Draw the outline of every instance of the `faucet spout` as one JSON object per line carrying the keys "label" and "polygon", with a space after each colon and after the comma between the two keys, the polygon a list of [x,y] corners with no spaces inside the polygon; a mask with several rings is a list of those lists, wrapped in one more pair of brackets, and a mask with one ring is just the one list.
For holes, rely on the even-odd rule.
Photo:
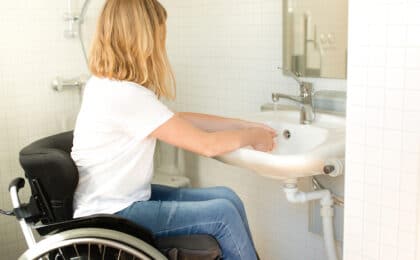
{"label": "faucet spout", "polygon": [[296,96],[292,96],[279,93],[273,93],[272,96],[273,102],[277,103],[280,99],[285,99],[290,100],[298,104],[300,107],[301,112],[300,117],[300,123],[303,124],[311,124],[314,119],[315,119],[315,115],[312,103],[312,99],[310,100],[309,101],[307,97]]}

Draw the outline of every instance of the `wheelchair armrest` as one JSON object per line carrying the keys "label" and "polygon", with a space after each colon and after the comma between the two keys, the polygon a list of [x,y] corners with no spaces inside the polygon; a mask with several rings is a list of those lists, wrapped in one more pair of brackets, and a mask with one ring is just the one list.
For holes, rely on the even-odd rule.
{"label": "wheelchair armrest", "polygon": [[39,234],[43,236],[50,234],[61,232],[68,230],[79,228],[101,228],[113,230],[128,234],[134,237],[138,238],[151,245],[154,246],[154,239],[152,233],[148,230],[124,218],[115,215],[107,214],[99,214],[95,215],[73,219],[72,220],[45,225],[36,226],[36,229]]}

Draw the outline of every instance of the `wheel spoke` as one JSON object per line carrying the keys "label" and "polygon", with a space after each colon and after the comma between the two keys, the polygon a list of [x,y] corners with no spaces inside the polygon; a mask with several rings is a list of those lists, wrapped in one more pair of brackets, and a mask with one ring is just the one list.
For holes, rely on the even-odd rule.
{"label": "wheel spoke", "polygon": [[[70,239],[66,239],[62,241],[58,241],[56,244],[52,243],[44,244],[48,246],[42,250],[39,250],[37,255],[33,254],[33,258],[29,259],[46,260],[84,260],[89,259],[96,260],[122,260],[126,259],[139,260],[150,260],[150,258],[143,253],[141,248],[132,247],[121,242],[99,238],[74,238]],[[27,252],[29,256],[31,252]]]}
{"label": "wheel spoke", "polygon": [[102,260],[105,260],[106,246],[104,246],[102,256]]}
{"label": "wheel spoke", "polygon": [[66,259],[63,253],[61,248],[58,249],[58,250],[60,254],[63,258],[63,260],[67,260]]}
{"label": "wheel spoke", "polygon": [[78,251],[76,243],[75,245],[74,243],[73,247],[77,256],[80,257],[79,251]]}

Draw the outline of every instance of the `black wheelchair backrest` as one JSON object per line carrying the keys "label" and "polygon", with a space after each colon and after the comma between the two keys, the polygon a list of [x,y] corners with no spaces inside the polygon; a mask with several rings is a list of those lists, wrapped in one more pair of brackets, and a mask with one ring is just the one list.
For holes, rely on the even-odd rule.
{"label": "black wheelchair backrest", "polygon": [[27,146],[21,150],[19,158],[21,165],[30,184],[32,193],[31,200],[35,201],[42,212],[42,216],[38,219],[45,224],[69,220],[73,218],[73,196],[78,183],[78,170],[70,156],[73,140],[73,132],[70,131],[41,139]]}

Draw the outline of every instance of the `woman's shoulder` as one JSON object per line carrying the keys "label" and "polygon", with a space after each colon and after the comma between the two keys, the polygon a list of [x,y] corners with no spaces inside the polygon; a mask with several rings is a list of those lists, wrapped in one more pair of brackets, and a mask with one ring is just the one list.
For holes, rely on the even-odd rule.
{"label": "woman's shoulder", "polygon": [[115,95],[144,95],[156,97],[155,93],[149,89],[141,85],[134,82],[107,78],[103,78],[95,76],[92,76],[89,80],[86,86],[88,88],[93,89],[97,91],[102,91],[111,92]]}

